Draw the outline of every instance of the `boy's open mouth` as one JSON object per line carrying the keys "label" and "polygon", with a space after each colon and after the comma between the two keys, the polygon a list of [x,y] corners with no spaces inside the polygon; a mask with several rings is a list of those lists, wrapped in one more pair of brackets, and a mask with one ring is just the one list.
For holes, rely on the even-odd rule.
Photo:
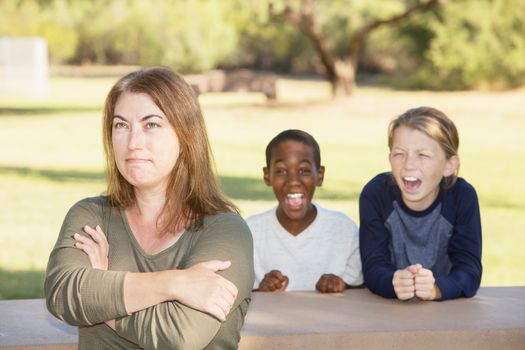
{"label": "boy's open mouth", "polygon": [[303,205],[304,199],[304,194],[300,193],[291,193],[287,194],[285,199],[286,203],[289,207],[293,209],[297,209],[301,207]]}
{"label": "boy's open mouth", "polygon": [[404,188],[408,191],[414,191],[418,189],[421,184],[421,180],[415,177],[411,176],[405,176],[407,177],[402,177],[403,185],[404,183]]}

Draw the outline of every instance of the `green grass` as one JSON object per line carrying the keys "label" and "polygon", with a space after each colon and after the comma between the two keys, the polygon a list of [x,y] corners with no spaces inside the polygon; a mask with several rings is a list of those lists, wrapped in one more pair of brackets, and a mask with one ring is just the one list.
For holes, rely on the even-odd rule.
{"label": "green grass", "polygon": [[[263,184],[261,179],[265,145],[270,139],[285,128],[300,128],[312,133],[320,143],[326,173],[324,185],[316,193],[316,200],[324,206],[345,212],[357,221],[358,217],[357,198],[362,187],[373,175],[388,169],[386,139],[387,124],[392,117],[414,106],[429,105],[442,109],[454,119],[460,132],[461,175],[476,187],[480,199],[483,230],[483,285],[525,285],[525,255],[520,251],[525,244],[525,188],[521,179],[525,173],[525,104],[525,90],[497,93],[477,92],[457,93],[408,92],[375,87],[359,88],[352,99],[331,102],[327,83],[287,79],[280,81],[278,88],[281,98],[278,103],[266,104],[262,94],[205,94],[200,97],[221,183],[246,216],[274,205],[272,191]],[[103,161],[101,142],[101,107],[106,93],[116,78],[53,78],[49,98],[39,101],[27,101],[20,98],[0,96],[0,222],[0,299],[42,297],[42,281],[47,259],[68,208],[81,198],[100,194],[104,190]]]}

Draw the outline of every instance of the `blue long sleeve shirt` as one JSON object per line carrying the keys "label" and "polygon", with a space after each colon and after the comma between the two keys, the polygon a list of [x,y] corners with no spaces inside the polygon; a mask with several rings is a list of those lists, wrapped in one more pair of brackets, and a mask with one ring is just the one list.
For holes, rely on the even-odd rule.
{"label": "blue long sleeve shirt", "polygon": [[475,189],[463,179],[459,178],[453,187],[447,190],[441,189],[435,201],[424,211],[414,211],[407,207],[402,200],[400,191],[390,173],[382,173],[373,178],[364,188],[360,197],[360,250],[365,284],[369,290],[384,297],[391,298],[396,297],[392,282],[394,272],[413,264],[422,264],[424,268],[431,269],[441,293],[441,300],[473,296],[479,288],[482,271],[481,257],[482,245],[479,205]]}

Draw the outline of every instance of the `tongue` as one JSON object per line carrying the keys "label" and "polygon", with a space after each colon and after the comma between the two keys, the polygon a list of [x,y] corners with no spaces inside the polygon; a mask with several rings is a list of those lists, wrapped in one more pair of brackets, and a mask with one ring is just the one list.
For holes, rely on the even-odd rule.
{"label": "tongue", "polygon": [[287,199],[288,203],[291,207],[297,207],[301,205],[302,203],[302,198],[298,197],[299,198],[289,198]]}
{"label": "tongue", "polygon": [[415,180],[417,181],[405,181],[405,185],[408,190],[413,190],[417,188],[421,182],[420,180]]}

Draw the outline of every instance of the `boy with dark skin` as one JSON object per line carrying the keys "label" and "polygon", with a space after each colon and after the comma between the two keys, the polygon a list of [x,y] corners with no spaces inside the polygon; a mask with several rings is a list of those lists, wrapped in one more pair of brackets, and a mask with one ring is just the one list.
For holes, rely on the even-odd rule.
{"label": "boy with dark skin", "polygon": [[[320,163],[320,153],[318,144],[310,135],[299,130],[286,130],[274,138],[266,149],[267,165],[263,169],[265,185],[272,187],[278,203],[277,209],[248,218],[247,221],[254,237],[255,258],[256,282],[259,291],[314,290],[325,293],[342,292],[349,284],[358,285],[362,283],[361,269],[357,244],[357,233],[355,224],[345,214],[330,211],[312,203],[316,187],[323,184],[325,169]],[[299,274],[289,276],[285,271],[294,271],[299,265],[302,270],[306,266],[314,270],[304,275]],[[276,240],[282,240],[282,244],[291,244],[281,252],[276,252],[273,246]],[[329,270],[334,267],[330,261],[336,255],[341,257],[336,271]],[[339,253],[333,250],[335,245],[346,247]],[[304,240],[299,247],[293,242],[300,239]],[[336,222],[335,226],[327,227],[328,222]],[[295,284],[292,288],[288,288],[292,278]],[[275,226],[267,222],[276,218]],[[264,269],[270,265],[274,267],[268,272]],[[320,277],[310,280],[316,272]],[[293,259],[287,260],[286,255],[293,255]],[[331,234],[339,235],[333,238]]]}

